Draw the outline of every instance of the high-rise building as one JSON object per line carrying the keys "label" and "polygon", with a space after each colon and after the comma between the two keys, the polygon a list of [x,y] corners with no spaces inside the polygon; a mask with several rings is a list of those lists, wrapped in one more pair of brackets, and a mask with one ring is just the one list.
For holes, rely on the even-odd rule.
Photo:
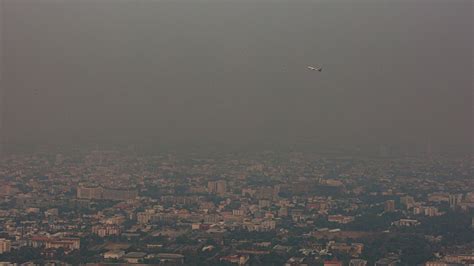
{"label": "high-rise building", "polygon": [[77,198],[84,199],[101,199],[102,197],[102,188],[99,186],[88,186],[81,184],[80,184],[77,189]]}
{"label": "high-rise building", "polygon": [[414,206],[415,202],[414,198],[411,196],[404,196],[406,197],[401,197],[400,200],[401,204],[405,205],[407,209],[408,209]]}
{"label": "high-rise building", "polygon": [[393,200],[388,200],[385,202],[385,206],[384,208],[385,212],[394,212],[395,210],[395,201]]}
{"label": "high-rise building", "polygon": [[450,207],[452,210],[456,210],[458,206],[459,203],[461,202],[463,194],[450,194],[449,197],[449,203]]}
{"label": "high-rise building", "polygon": [[216,189],[216,182],[214,181],[208,181],[208,193],[213,194],[215,193]]}
{"label": "high-rise building", "polygon": [[11,251],[11,241],[3,238],[1,239],[0,240],[0,254],[7,253]]}
{"label": "high-rise building", "polygon": [[222,195],[226,193],[227,191],[226,181],[222,180],[218,181],[217,180],[216,190],[217,194]]}
{"label": "high-rise building", "polygon": [[219,180],[217,181],[209,181],[208,184],[208,192],[212,194],[224,195],[227,191],[227,185],[225,180]]}

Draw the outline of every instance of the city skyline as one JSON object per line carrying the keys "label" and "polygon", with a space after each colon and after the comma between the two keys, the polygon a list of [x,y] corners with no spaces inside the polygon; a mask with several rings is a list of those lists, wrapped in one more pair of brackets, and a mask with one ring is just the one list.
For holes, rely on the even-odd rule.
{"label": "city skyline", "polygon": [[473,0],[150,0],[0,0],[0,266],[391,266],[474,266],[474,181]]}

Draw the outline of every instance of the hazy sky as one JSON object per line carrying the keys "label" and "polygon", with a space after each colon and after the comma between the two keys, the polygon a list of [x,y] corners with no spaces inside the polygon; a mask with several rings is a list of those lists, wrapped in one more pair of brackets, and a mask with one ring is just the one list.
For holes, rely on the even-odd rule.
{"label": "hazy sky", "polygon": [[[318,1],[180,0],[176,1],[34,0],[3,0],[3,68],[5,100],[2,107],[7,144],[99,142],[103,141],[134,142],[142,141],[211,143],[217,142],[234,144],[267,140],[276,143],[293,143],[303,140],[331,143],[364,144],[403,144],[431,142],[435,144],[469,144],[472,134],[472,89],[473,5],[471,0]],[[322,73],[307,71],[306,66],[321,64],[324,69]]]}

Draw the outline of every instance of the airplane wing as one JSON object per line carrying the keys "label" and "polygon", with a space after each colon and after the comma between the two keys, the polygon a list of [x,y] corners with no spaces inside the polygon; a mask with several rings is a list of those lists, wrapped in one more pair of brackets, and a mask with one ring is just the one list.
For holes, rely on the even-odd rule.
{"label": "airplane wing", "polygon": [[307,68],[311,70],[315,70],[316,72],[316,70],[320,72],[323,70],[321,69],[323,68],[319,67],[308,66]]}

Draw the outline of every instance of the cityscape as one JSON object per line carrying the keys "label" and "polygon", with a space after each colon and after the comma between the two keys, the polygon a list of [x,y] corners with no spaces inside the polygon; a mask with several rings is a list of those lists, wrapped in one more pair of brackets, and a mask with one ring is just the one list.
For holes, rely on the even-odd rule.
{"label": "cityscape", "polygon": [[0,257],[3,265],[115,265],[121,264],[154,265],[338,265],[468,265],[474,262],[474,199],[473,158],[386,157],[382,156],[352,157],[337,153],[328,155],[302,152],[220,153],[206,155],[169,153],[141,155],[129,150],[88,150],[70,154],[41,152],[5,156],[0,163],[1,184]]}
{"label": "cityscape", "polygon": [[474,135],[473,0],[68,0],[0,0],[0,266],[474,266]]}

